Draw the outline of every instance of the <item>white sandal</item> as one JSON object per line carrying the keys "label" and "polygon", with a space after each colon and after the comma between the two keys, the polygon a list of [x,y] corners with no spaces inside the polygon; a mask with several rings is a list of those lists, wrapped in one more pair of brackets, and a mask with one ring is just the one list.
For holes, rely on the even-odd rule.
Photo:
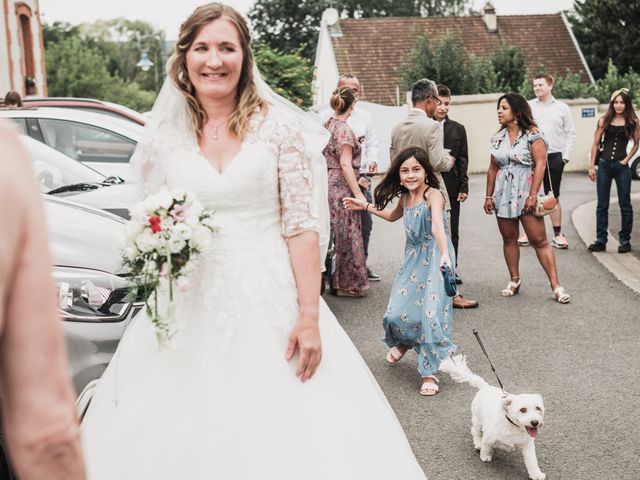
{"label": "white sandal", "polygon": [[561,286],[560,286],[553,290],[553,293],[557,302],[561,304],[566,304],[570,302],[571,298],[568,292]]}
{"label": "white sandal", "polygon": [[386,360],[391,364],[394,364],[400,361],[406,353],[407,349],[404,353],[396,346],[392,347],[392,349],[391,347],[386,356]]}
{"label": "white sandal", "polygon": [[428,376],[423,377],[423,381],[426,377],[434,380],[434,382],[423,382],[421,387],[419,391],[420,395],[425,396],[432,396],[439,392],[439,387],[436,383],[440,381],[435,376],[431,375],[426,375]]}
{"label": "white sandal", "polygon": [[518,279],[517,283],[512,280],[508,283],[507,287],[501,291],[501,295],[504,297],[510,297],[515,295],[518,294],[521,284],[521,279]]}

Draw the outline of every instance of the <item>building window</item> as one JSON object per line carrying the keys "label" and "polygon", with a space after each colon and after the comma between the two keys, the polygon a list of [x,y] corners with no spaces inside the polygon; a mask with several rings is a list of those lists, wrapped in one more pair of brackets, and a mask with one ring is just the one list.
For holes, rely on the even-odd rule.
{"label": "building window", "polygon": [[23,90],[26,95],[35,95],[37,92],[33,38],[31,26],[31,10],[25,4],[15,6],[18,19],[21,51],[22,69],[24,84]]}

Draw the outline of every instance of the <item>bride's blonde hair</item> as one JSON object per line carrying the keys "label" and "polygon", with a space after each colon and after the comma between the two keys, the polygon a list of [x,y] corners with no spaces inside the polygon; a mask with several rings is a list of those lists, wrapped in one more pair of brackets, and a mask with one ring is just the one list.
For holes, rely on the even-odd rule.
{"label": "bride's blonde hair", "polygon": [[202,135],[203,128],[207,120],[207,115],[197,98],[195,89],[189,78],[186,63],[186,55],[202,27],[219,18],[224,17],[233,23],[239,34],[243,56],[243,61],[236,96],[236,107],[230,116],[227,124],[230,132],[239,139],[243,140],[248,130],[251,115],[259,108],[265,113],[267,106],[266,101],[259,96],[253,75],[254,60],[252,51],[250,47],[251,38],[248,26],[243,17],[232,7],[219,3],[210,3],[198,7],[181,26],[175,52],[170,61],[169,76],[176,86],[185,97],[193,118],[194,126],[199,139]]}

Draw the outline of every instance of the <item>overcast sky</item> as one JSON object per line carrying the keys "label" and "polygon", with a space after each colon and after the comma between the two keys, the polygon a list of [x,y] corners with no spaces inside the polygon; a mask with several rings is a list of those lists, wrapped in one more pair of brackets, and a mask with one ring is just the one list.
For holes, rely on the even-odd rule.
{"label": "overcast sky", "polygon": [[[40,5],[43,21],[50,23],[57,21],[65,21],[72,24],[110,19],[123,16],[129,19],[145,20],[153,24],[156,28],[164,30],[168,39],[175,39],[181,22],[185,20],[195,7],[206,2],[206,0],[182,0],[178,1],[138,0],[40,0]],[[493,0],[498,15],[526,14],[539,13],[555,13],[561,10],[570,9],[574,0]],[[246,14],[255,0],[231,0],[226,2],[244,13]],[[474,0],[474,7],[479,10],[485,4],[485,0]]]}

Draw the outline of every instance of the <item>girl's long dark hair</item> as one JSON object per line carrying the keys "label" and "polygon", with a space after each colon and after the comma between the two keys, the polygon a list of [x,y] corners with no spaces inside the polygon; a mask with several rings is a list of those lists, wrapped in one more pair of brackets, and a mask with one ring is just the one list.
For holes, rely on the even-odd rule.
{"label": "girl's long dark hair", "polygon": [[616,114],[613,106],[615,101],[619,97],[623,98],[625,108],[622,115],[623,115],[625,122],[625,133],[630,139],[638,126],[639,121],[634,109],[630,96],[625,92],[621,92],[611,100],[607,111],[603,119],[604,130],[606,131],[611,124]]}
{"label": "girl's long dark hair", "polygon": [[[537,126],[533,118],[533,115],[529,104],[523,96],[517,93],[512,92],[503,95],[498,99],[497,108],[499,108],[500,104],[503,99],[506,100],[510,107],[517,124],[523,132],[527,132]],[[502,125],[501,130],[507,127],[506,125]]]}
{"label": "girl's long dark hair", "polygon": [[395,198],[402,194],[409,192],[406,188],[400,184],[400,177],[399,170],[403,163],[413,156],[424,169],[426,173],[426,184],[431,188],[439,189],[439,182],[430,163],[428,154],[424,149],[417,147],[408,147],[398,153],[393,159],[389,168],[380,183],[375,189],[374,195],[375,205],[378,210],[382,210]]}

